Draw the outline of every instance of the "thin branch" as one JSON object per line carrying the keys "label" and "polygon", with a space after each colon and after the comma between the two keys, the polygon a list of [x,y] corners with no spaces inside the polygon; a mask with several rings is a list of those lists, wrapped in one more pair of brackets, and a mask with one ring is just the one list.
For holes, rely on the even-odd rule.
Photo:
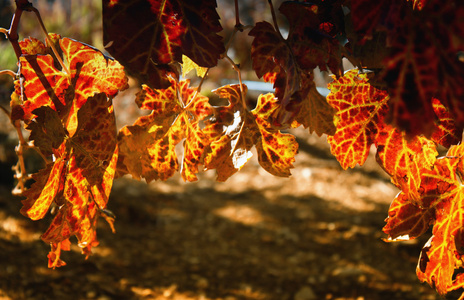
{"label": "thin branch", "polygon": [[202,84],[203,84],[210,68],[208,68],[205,73],[205,74],[202,78],[196,90],[194,95],[189,103],[184,107],[184,109],[188,109],[194,102],[197,96],[201,91]]}
{"label": "thin branch", "polygon": [[240,27],[241,23],[240,22],[239,11],[238,0],[235,0],[235,9],[236,21],[235,28]]}
{"label": "thin branch", "polygon": [[16,79],[16,78],[18,74],[10,70],[2,70],[1,72],[0,70],[0,75],[10,75],[10,76],[14,78],[12,79]]}
{"label": "thin branch", "polygon": [[55,56],[62,68],[65,73],[69,76],[71,75],[67,67],[64,63],[56,48],[54,44],[50,38],[41,17],[40,13],[35,7],[31,7],[31,12],[32,10],[35,14],[39,22],[40,26],[46,37],[47,42],[51,48]]}
{"label": "thin branch", "polygon": [[3,33],[6,37],[7,39],[8,37],[8,29],[2,28],[0,28],[0,33]]}
{"label": "thin branch", "polygon": [[269,3],[272,16],[273,22],[275,29],[278,33],[282,40],[285,40],[282,35],[279,28],[277,21],[277,19],[276,15],[272,1],[273,0],[268,0],[268,4]]}
{"label": "thin branch", "polygon": [[241,73],[240,66],[234,63],[232,59],[228,56],[226,55],[225,57],[232,65],[234,69],[238,74],[239,83],[241,96],[242,107],[245,109],[247,109],[247,107],[245,99],[245,94],[241,77]]}

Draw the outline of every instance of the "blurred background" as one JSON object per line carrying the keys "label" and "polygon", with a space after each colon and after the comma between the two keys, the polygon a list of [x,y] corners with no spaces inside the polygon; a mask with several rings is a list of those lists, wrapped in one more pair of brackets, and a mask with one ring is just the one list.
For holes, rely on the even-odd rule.
{"label": "blurred background", "polygon": [[[116,234],[102,221],[98,230],[100,245],[86,261],[74,239],[71,251],[61,255],[68,265],[56,270],[47,269],[47,254],[50,248],[39,239],[48,226],[52,216],[34,222],[20,215],[21,198],[10,196],[13,185],[11,166],[16,163],[14,149],[16,135],[6,116],[0,114],[0,279],[0,299],[221,299],[225,300],[252,299],[298,300],[327,299],[351,300],[390,299],[423,300],[440,299],[430,287],[419,282],[414,273],[420,249],[428,237],[404,243],[393,244],[381,241],[386,236],[381,232],[390,203],[398,191],[377,164],[372,154],[362,168],[344,171],[331,155],[325,136],[318,137],[301,128],[292,131],[301,146],[291,178],[273,177],[260,168],[255,155],[242,170],[224,183],[216,183],[214,171],[201,172],[198,183],[186,183],[177,175],[165,182],[144,183],[125,177],[115,181],[108,208],[116,214]],[[31,2],[39,9],[48,30],[92,45],[103,50],[102,37],[101,0],[37,0]],[[131,88],[114,99],[118,127],[130,124],[141,114],[133,101],[139,85],[131,79]],[[251,69],[250,50],[251,39],[246,31],[237,35],[228,54],[243,68],[243,79],[253,82],[258,80]],[[257,21],[272,21],[267,0],[239,0],[243,25],[252,25]],[[227,62],[222,61],[209,74],[202,91],[209,96],[210,90],[225,84],[238,82],[236,73]],[[235,24],[234,1],[220,0],[217,5],[224,31],[220,34],[228,41]],[[20,37],[44,38],[33,15],[25,12],[20,25]],[[15,54],[2,35],[0,43],[0,69],[17,70]],[[0,27],[9,28],[15,1],[0,0]],[[0,104],[8,108],[12,79],[3,75],[0,79]],[[267,92],[269,86],[249,88],[250,103],[261,92]],[[318,74],[318,86],[325,89],[328,74]],[[279,23],[284,35],[287,27],[285,18],[279,16]],[[276,10],[282,1],[274,1]],[[191,71],[192,82],[198,82]]]}

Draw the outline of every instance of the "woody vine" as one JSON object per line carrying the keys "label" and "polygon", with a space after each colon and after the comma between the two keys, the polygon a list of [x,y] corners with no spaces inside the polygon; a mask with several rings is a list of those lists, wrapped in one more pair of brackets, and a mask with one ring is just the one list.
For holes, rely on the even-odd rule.
{"label": "woody vine", "polygon": [[[63,266],[62,251],[70,249],[70,238],[75,235],[84,255],[90,255],[92,247],[97,246],[96,223],[102,216],[113,229],[114,215],[106,207],[114,178],[127,174],[147,181],[168,179],[178,170],[185,181],[195,181],[200,170],[216,169],[218,181],[224,181],[242,168],[251,156],[251,148],[256,147],[260,165],[272,175],[288,177],[298,149],[295,137],[281,130],[301,126],[319,135],[326,134],[333,154],[344,169],[364,164],[372,144],[376,147],[376,159],[400,191],[391,204],[383,231],[387,234],[386,242],[418,238],[432,226],[432,236],[422,250],[417,269],[418,278],[434,287],[443,295],[463,288],[464,220],[464,193],[461,182],[464,173],[462,135],[464,124],[464,109],[461,103],[464,98],[464,5],[457,1],[417,0],[374,1],[370,0],[344,0],[285,1],[277,9],[268,1],[273,20],[263,20],[251,25],[241,25],[239,3],[235,1],[235,26],[231,36],[221,38],[222,28],[214,0],[191,1],[103,0],[103,13],[105,49],[112,57],[88,45],[47,31],[38,10],[26,0],[16,0],[16,11],[9,29],[0,29],[10,41],[18,60],[18,71],[4,70],[0,74],[13,77],[15,84],[9,109],[3,108],[18,132],[18,162],[15,168],[17,185],[13,192],[24,197],[21,213],[35,221],[50,213],[54,215],[51,225],[41,238],[52,246],[48,258],[50,268]],[[247,34],[253,38],[251,49],[252,66],[258,77],[273,84],[274,92],[260,95],[253,109],[246,104],[247,86],[242,82],[240,64],[227,54],[237,34]],[[134,98],[138,108],[151,112],[117,132],[112,102],[118,93],[128,87],[126,72],[143,84]],[[237,83],[219,87],[212,92],[229,101],[227,106],[213,106],[200,89],[210,69],[217,66],[219,60],[228,61],[237,74]],[[44,33],[43,42],[33,36],[19,40],[18,26],[24,13],[33,13]],[[45,168],[30,176],[26,171],[24,152],[28,147],[36,150],[44,160]],[[315,68],[334,74],[327,98],[320,95],[313,80]],[[288,37],[284,38],[279,28],[277,13],[285,16],[289,23]],[[201,80],[198,86],[192,87],[184,75],[194,68]],[[358,68],[344,72],[342,58],[347,59]],[[438,157],[438,144],[447,149],[446,156]],[[181,142],[184,150],[181,158],[175,149]],[[30,133],[28,139],[22,135],[22,127]]]}

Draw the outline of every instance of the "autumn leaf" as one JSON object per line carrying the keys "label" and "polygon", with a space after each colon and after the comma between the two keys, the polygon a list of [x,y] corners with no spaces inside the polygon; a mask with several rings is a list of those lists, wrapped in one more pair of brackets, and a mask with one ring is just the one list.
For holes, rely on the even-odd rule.
{"label": "autumn leaf", "polygon": [[[224,181],[243,167],[252,156],[251,149],[256,145],[259,163],[265,170],[274,175],[286,177],[290,175],[289,169],[293,167],[294,156],[297,152],[298,146],[294,137],[288,134],[283,134],[272,126],[269,120],[270,116],[278,109],[277,100],[273,94],[260,95],[256,108],[250,113],[244,104],[240,85],[228,85],[213,91],[222,98],[229,100],[229,105],[224,107],[216,107],[214,118],[206,122],[207,126],[202,130],[212,140],[204,160],[204,166],[208,169],[216,169],[218,181]],[[243,95],[247,92],[244,85]]]}
{"label": "autumn leaf", "polygon": [[[280,10],[289,20],[290,27],[287,39],[283,39],[282,35],[268,22],[258,22],[248,35],[254,37],[251,51],[252,65],[258,77],[274,84],[275,93],[283,108],[277,114],[276,120],[280,123],[291,123],[294,119],[303,118],[297,114],[301,105],[306,109],[311,108],[309,120],[304,121],[305,124],[311,123],[310,132],[316,130],[317,134],[328,133],[333,134],[335,128],[329,125],[332,117],[330,109],[326,102],[319,97],[312,91],[308,80],[312,80],[311,73],[317,66],[322,70],[330,70],[337,75],[341,75],[341,56],[342,48],[338,41],[327,34],[321,24],[326,23],[322,17],[324,10],[318,11],[317,5],[306,3],[300,3],[287,1],[281,5]],[[322,119],[324,125],[314,126],[316,119]]]}
{"label": "autumn leaf", "polygon": [[319,93],[313,80],[312,75],[311,77],[304,75],[302,77],[302,87],[298,94],[298,96],[293,99],[291,104],[285,109],[294,112],[295,120],[299,126],[300,124],[309,129],[310,133],[316,132],[319,137],[324,133],[328,135],[334,135],[336,130],[334,123],[335,109],[328,103],[326,98]]}
{"label": "autumn leaf", "polygon": [[464,128],[459,128],[456,123],[451,114],[448,108],[443,105],[439,99],[433,98],[432,101],[433,109],[438,119],[435,125],[435,129],[431,137],[434,142],[443,146],[449,148],[453,145],[457,145],[461,141],[462,137],[460,136]]}
{"label": "autumn leaf", "polygon": [[186,77],[186,76],[191,70],[195,70],[196,72],[198,77],[205,77],[205,76],[207,72],[208,68],[200,67],[187,56],[183,55],[182,58],[182,77]]}
{"label": "autumn leaf", "polygon": [[436,161],[434,169],[423,174],[422,183],[423,195],[432,199],[433,201],[423,201],[421,206],[434,210],[435,223],[433,229],[433,235],[428,244],[423,249],[417,269],[417,274],[420,280],[428,282],[431,286],[435,286],[438,292],[443,295],[449,291],[453,284],[453,273],[463,265],[456,244],[463,227],[464,195],[462,186],[456,174],[457,167],[460,163],[460,158],[450,157],[445,157]]}
{"label": "autumn leaf", "polygon": [[178,158],[174,147],[184,139],[184,156],[182,162],[182,176],[184,180],[193,181],[197,180],[196,175],[203,151],[208,142],[200,130],[199,122],[212,113],[208,98],[197,93],[196,88],[189,87],[189,80],[184,80],[178,83],[171,79],[171,86],[166,89],[153,90],[145,85],[137,95],[136,102],[140,108],[152,110],[151,115],[140,117],[133,125],[122,128],[119,134],[119,145],[121,154],[118,168],[138,179],[145,178],[148,182],[159,179],[165,180],[173,175],[179,168]]}
{"label": "autumn leaf", "polygon": [[463,213],[464,205],[464,192],[461,180],[463,170],[462,166],[463,146],[453,146],[446,156],[435,160],[432,167],[421,169],[420,185],[418,189],[419,199],[410,199],[406,193],[402,192],[397,196],[390,207],[386,225],[383,230],[388,234],[388,241],[413,239],[421,235],[432,225],[432,236],[424,247],[417,268],[417,274],[420,280],[426,282],[435,287],[442,296],[462,285],[462,268],[463,264],[461,256],[464,252],[463,232],[464,228],[464,217]]}
{"label": "autumn leaf", "polygon": [[57,112],[48,106],[41,106],[33,111],[33,114],[37,116],[28,125],[26,129],[31,130],[30,140],[34,140],[34,146],[38,147],[44,155],[49,155],[54,154],[59,157],[59,153],[55,151],[63,143],[67,133],[65,130]]}
{"label": "autumn leaf", "polygon": [[434,209],[422,208],[420,206],[413,203],[408,199],[407,195],[401,192],[395,198],[391,204],[388,213],[388,217],[386,220],[387,223],[382,230],[388,235],[388,239],[385,241],[394,241],[409,240],[417,238],[427,231],[429,227],[433,224],[434,214]]}
{"label": "autumn leaf", "polygon": [[418,136],[408,139],[405,133],[398,130],[390,126],[385,126],[379,133],[376,140],[377,149],[376,158],[379,164],[391,178],[392,182],[403,191],[410,201],[417,204],[421,196],[419,189],[421,182],[421,177],[424,172],[433,168],[438,154],[435,143],[421,136]]}
{"label": "autumn leaf", "polygon": [[290,170],[293,166],[294,158],[298,151],[298,144],[294,136],[290,134],[285,134],[272,128],[272,127],[269,123],[269,118],[279,107],[277,103],[278,102],[273,93],[269,93],[265,95],[260,95],[255,109],[251,112],[254,116],[260,132],[261,136],[256,145],[260,165],[268,172],[276,176],[287,177],[291,175]]}
{"label": "autumn leaf", "polygon": [[[55,161],[33,176],[35,183],[23,195],[27,198],[23,202],[22,213],[34,220],[43,218],[51,206],[55,204],[57,209],[57,213],[48,229],[41,238],[46,242],[51,244],[52,250],[49,255],[49,263],[53,268],[64,264],[59,257],[63,242],[75,235],[85,254],[89,256],[92,247],[98,244],[96,237],[96,226],[100,211],[106,207],[115,172],[118,155],[116,127],[112,102],[105,93],[100,93],[88,99],[78,112],[77,117],[78,124],[74,136],[69,137],[55,111],[46,105],[33,111],[38,115],[30,124],[28,128],[32,130],[31,138],[34,142],[38,141],[40,150],[51,149],[55,157]],[[51,141],[49,146],[40,146],[47,141]]]}
{"label": "autumn leaf", "polygon": [[77,110],[84,105],[88,98],[102,92],[112,98],[121,90],[127,88],[127,78],[121,65],[103,55],[100,51],[81,43],[67,38],[59,39],[60,47],[67,62],[70,74],[66,73],[58,68],[55,61],[51,55],[25,55],[20,58],[21,73],[24,77],[24,91],[25,99],[22,105],[23,119],[28,124],[34,117],[33,111],[42,106],[48,106],[57,111],[65,124],[68,132],[72,137],[76,129],[77,119]]}
{"label": "autumn leaf", "polygon": [[359,74],[356,69],[346,72],[344,76],[330,83],[328,87],[331,91],[327,98],[328,103],[334,107],[336,111],[335,124],[337,129],[333,136],[328,136],[328,141],[331,146],[331,151],[345,170],[349,167],[353,168],[357,164],[362,165],[367,158],[371,146],[376,140],[384,125],[383,120],[387,110],[387,103],[389,98],[386,92],[372,87],[368,82],[365,74]]}
{"label": "autumn leaf", "polygon": [[216,33],[222,30],[216,10],[216,0],[189,1],[171,0],[166,1],[130,0],[111,1],[103,0],[104,41],[107,45],[106,49],[125,66],[128,71],[142,82],[154,89],[168,87],[170,83],[166,76],[173,71],[168,65],[175,62],[182,62],[182,54],[186,55],[201,67],[212,67],[216,65],[220,56],[225,50],[221,37]]}

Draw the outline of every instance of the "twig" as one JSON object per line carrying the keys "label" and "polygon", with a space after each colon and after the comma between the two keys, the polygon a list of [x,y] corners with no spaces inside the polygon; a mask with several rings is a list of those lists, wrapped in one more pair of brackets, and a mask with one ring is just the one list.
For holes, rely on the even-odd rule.
{"label": "twig", "polygon": [[31,7],[31,12],[32,10],[35,14],[39,22],[40,26],[46,37],[47,42],[51,48],[55,56],[62,68],[65,73],[69,76],[71,75],[67,67],[64,63],[56,48],[54,44],[51,40],[46,29],[41,17],[40,13],[35,7]]}
{"label": "twig", "polygon": [[268,0],[268,4],[269,3],[272,16],[273,22],[275,29],[278,33],[282,40],[285,40],[282,35],[279,28],[277,21],[277,19],[276,15],[272,1],[273,0]]}
{"label": "twig", "polygon": [[10,76],[14,78],[12,79],[16,79],[16,78],[18,74],[10,70],[2,70],[1,72],[0,70],[0,75],[10,75]]}
{"label": "twig", "polygon": [[238,74],[239,83],[241,96],[242,107],[247,110],[247,106],[245,100],[245,94],[241,77],[241,73],[240,66],[234,63],[232,59],[228,56],[226,55],[225,57],[232,65],[234,69]]}

